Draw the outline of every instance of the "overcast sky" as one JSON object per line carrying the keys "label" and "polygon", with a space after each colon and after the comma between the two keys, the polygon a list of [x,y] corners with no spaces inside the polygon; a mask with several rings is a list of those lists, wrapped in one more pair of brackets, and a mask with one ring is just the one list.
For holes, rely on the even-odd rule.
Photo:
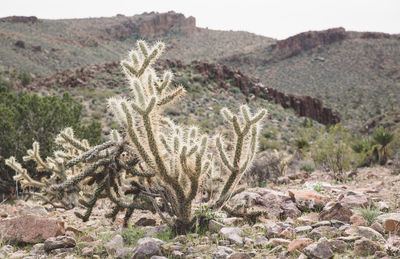
{"label": "overcast sky", "polygon": [[0,17],[15,15],[36,16],[40,18],[48,18],[52,19],[115,16],[116,14],[133,15],[151,11],[164,12],[171,10],[195,17],[198,27],[206,27],[210,29],[229,30],[241,30],[275,38],[282,39],[303,31],[324,29],[341,26],[347,30],[368,31],[377,31],[391,33],[400,33],[400,0],[257,0],[170,0],[94,0],[0,0]]}

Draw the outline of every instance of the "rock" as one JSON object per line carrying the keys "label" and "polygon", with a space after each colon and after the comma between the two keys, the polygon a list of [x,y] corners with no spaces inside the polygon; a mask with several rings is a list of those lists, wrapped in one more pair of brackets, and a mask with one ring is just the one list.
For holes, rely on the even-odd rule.
{"label": "rock", "polygon": [[175,250],[175,252],[174,250],[171,254],[172,258],[177,259],[181,259],[185,258],[185,256],[183,252]]}
{"label": "rock", "polygon": [[106,247],[107,252],[110,256],[114,256],[117,250],[123,248],[124,245],[123,238],[121,235],[117,234],[109,241],[105,244],[105,249]]}
{"label": "rock", "polygon": [[301,227],[296,227],[295,229],[295,233],[298,234],[304,234],[309,232],[312,231],[312,227],[310,226],[299,226]]}
{"label": "rock", "polygon": [[319,239],[322,237],[326,237],[330,238],[335,237],[338,235],[338,231],[337,228],[332,227],[328,226],[322,226],[312,230],[307,236],[312,239],[314,240]]}
{"label": "rock", "polygon": [[228,225],[235,225],[235,226],[241,223],[242,221],[243,223],[243,218],[235,217],[231,217],[227,218],[222,218],[221,220],[223,224]]}
{"label": "rock", "polygon": [[134,252],[134,248],[128,247],[121,247],[123,248],[118,248],[116,251],[114,256],[119,259],[130,258],[130,257],[133,253]]}
{"label": "rock", "polygon": [[247,253],[241,252],[239,253],[234,253],[229,256],[228,259],[251,259],[251,256]]}
{"label": "rock", "polygon": [[290,218],[296,218],[300,216],[301,215],[301,211],[299,210],[294,202],[290,200],[285,200],[287,201],[282,202],[281,207],[282,211],[281,216],[281,218],[285,219]]}
{"label": "rock", "polygon": [[10,259],[20,259],[24,258],[28,255],[26,251],[20,250],[18,251],[17,251],[11,254],[6,258]]}
{"label": "rock", "polygon": [[291,226],[282,222],[271,222],[265,225],[266,234],[266,237],[270,238],[274,237],[278,237],[281,232],[287,228]]}
{"label": "rock", "polygon": [[36,216],[30,215],[25,216],[21,216],[13,218],[8,218],[0,221],[0,233],[3,233],[3,240],[10,243],[30,243],[34,244],[52,237],[60,236],[65,234],[64,222],[59,220]]}
{"label": "rock", "polygon": [[328,240],[328,239],[324,237],[320,239],[319,242],[323,242],[325,244],[335,253],[342,253],[346,250],[347,246],[347,243],[342,240]]}
{"label": "rock", "polygon": [[93,256],[94,252],[94,248],[90,247],[86,247],[82,248],[81,252],[82,256],[86,256],[89,257]]}
{"label": "rock", "polygon": [[149,218],[147,218],[143,217],[139,219],[135,224],[135,226],[155,226],[156,224],[156,220]]}
{"label": "rock", "polygon": [[150,259],[169,259],[167,257],[161,256],[151,256]]}
{"label": "rock", "polygon": [[313,258],[322,259],[326,259],[333,258],[334,254],[332,250],[330,249],[328,245],[327,245],[322,242],[318,242],[309,245],[303,249],[303,251],[308,257]]}
{"label": "rock", "polygon": [[350,218],[353,214],[350,208],[344,207],[341,203],[335,202],[330,202],[325,206],[319,215],[321,220],[331,220],[333,219],[341,221],[348,223],[350,222]]}
{"label": "rock", "polygon": [[353,226],[367,226],[368,224],[364,218],[360,215],[354,215],[350,217],[350,222],[351,222]]}
{"label": "rock", "polygon": [[223,246],[218,246],[215,251],[214,251],[212,255],[212,259],[227,259],[229,255],[235,253],[233,252],[235,251],[230,248]]}
{"label": "rock", "polygon": [[209,221],[208,228],[211,233],[217,233],[224,227],[226,227],[223,224],[217,221],[212,219],[212,220]]}
{"label": "rock", "polygon": [[287,239],[291,239],[295,237],[296,233],[294,229],[291,227],[289,227],[283,230],[283,231],[279,233],[279,237]]}
{"label": "rock", "polygon": [[263,236],[257,236],[254,242],[254,246],[257,247],[258,247],[262,248],[266,246],[268,242],[268,239]]}
{"label": "rock", "polygon": [[374,222],[370,227],[378,232],[382,234],[386,231],[385,230],[382,225],[383,224],[381,224],[378,222]]}
{"label": "rock", "polygon": [[345,230],[344,234],[348,236],[359,236],[364,237],[368,239],[375,240],[384,240],[383,236],[380,233],[369,227],[357,226],[351,226]]}
{"label": "rock", "polygon": [[31,252],[31,254],[35,255],[39,255],[45,253],[44,246],[44,244],[43,243],[39,243],[37,244],[36,244],[32,247]]}
{"label": "rock", "polygon": [[319,193],[312,190],[308,190],[304,189],[306,190],[289,190],[289,195],[291,198],[296,204],[298,208],[302,211],[307,211],[319,208],[323,208],[325,205],[327,201],[327,197]]}
{"label": "rock", "polygon": [[384,214],[378,217],[378,219],[383,220],[383,226],[386,232],[394,232],[399,233],[400,227],[400,214],[398,213],[391,213],[387,214]]}
{"label": "rock", "polygon": [[269,245],[273,247],[280,246],[288,246],[290,242],[291,241],[286,239],[280,238],[272,238],[268,241],[267,245]]}
{"label": "rock", "polygon": [[150,227],[146,229],[146,233],[145,235],[146,237],[150,237],[156,235],[160,233],[164,233],[168,231],[168,226],[166,225],[158,225],[160,226]]}
{"label": "rock", "polygon": [[14,45],[19,48],[25,49],[25,42],[21,40],[17,40],[19,41],[16,41]]}
{"label": "rock", "polygon": [[325,220],[324,221],[320,221],[312,225],[313,228],[317,228],[323,226],[332,226],[331,221]]}
{"label": "rock", "polygon": [[302,251],[304,248],[313,243],[313,241],[311,239],[307,238],[300,238],[291,241],[288,246],[288,251],[291,252],[298,251]]}
{"label": "rock", "polygon": [[307,225],[311,225],[317,223],[319,220],[319,214],[315,212],[311,212],[303,216],[297,218],[296,221],[301,224]]}
{"label": "rock", "polygon": [[139,239],[133,252],[132,259],[151,258],[149,257],[156,256],[162,256],[161,249],[161,245],[166,244],[164,241],[154,238],[147,237]]}
{"label": "rock", "polygon": [[377,204],[377,206],[378,210],[384,212],[388,212],[390,208],[390,207],[388,203],[383,201],[379,201]]}
{"label": "rock", "polygon": [[238,245],[243,245],[243,232],[240,228],[232,227],[224,227],[220,230],[219,234],[224,238]]}
{"label": "rock", "polygon": [[340,201],[341,205],[350,209],[359,208],[367,208],[372,203],[368,200],[367,196],[357,192],[355,192],[349,191],[351,192],[347,192],[344,196]]}
{"label": "rock", "polygon": [[369,256],[374,255],[376,251],[380,250],[380,249],[379,245],[375,242],[371,240],[366,238],[362,238],[362,239],[355,241],[354,246],[354,254],[360,256]]}
{"label": "rock", "polygon": [[51,237],[49,238],[44,241],[44,245],[43,247],[46,252],[61,248],[69,248],[74,247],[76,246],[76,242],[74,238],[66,236],[60,236],[56,237]]}

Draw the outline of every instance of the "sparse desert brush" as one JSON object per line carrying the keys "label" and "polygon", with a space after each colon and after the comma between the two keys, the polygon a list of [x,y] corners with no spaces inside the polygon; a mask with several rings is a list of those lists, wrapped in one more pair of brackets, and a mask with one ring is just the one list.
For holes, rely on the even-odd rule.
{"label": "sparse desert brush", "polygon": [[[93,208],[99,199],[108,199],[114,205],[106,217],[115,218],[119,211],[125,211],[125,225],[136,208],[158,213],[162,219],[170,226],[175,233],[183,233],[194,230],[202,215],[193,213],[194,202],[200,191],[200,187],[203,179],[213,179],[216,174],[222,177],[221,187],[211,198],[208,204],[209,209],[223,209],[229,212],[237,212],[237,208],[230,208],[226,203],[237,190],[238,183],[243,175],[252,164],[257,148],[260,122],[266,114],[266,109],[253,114],[246,105],[241,106],[237,115],[226,108],[221,109],[221,114],[230,127],[227,134],[215,136],[204,135],[197,127],[178,125],[162,113],[164,109],[178,100],[185,93],[182,86],[172,87],[172,72],[166,71],[159,78],[152,66],[164,49],[163,43],[157,43],[149,48],[144,41],[138,41],[136,50],[130,52],[128,59],[120,62],[131,87],[131,94],[127,97],[111,97],[108,102],[109,106],[120,126],[120,132],[113,131],[109,140],[101,145],[90,147],[86,142],[74,138],[71,129],[66,129],[60,133],[58,140],[63,146],[64,152],[56,153],[54,158],[41,159],[37,142],[25,159],[32,159],[38,164],[37,171],[46,170],[53,173],[51,178],[35,182],[29,177],[29,173],[13,158],[7,159],[7,164],[15,169],[18,173],[16,180],[25,185],[30,184],[40,189],[40,195],[45,195],[48,202],[62,201],[66,197],[79,198],[79,203],[88,209],[84,215],[76,214],[85,221],[90,217]],[[49,181],[57,177],[55,182]],[[78,194],[83,191],[83,195]]]}

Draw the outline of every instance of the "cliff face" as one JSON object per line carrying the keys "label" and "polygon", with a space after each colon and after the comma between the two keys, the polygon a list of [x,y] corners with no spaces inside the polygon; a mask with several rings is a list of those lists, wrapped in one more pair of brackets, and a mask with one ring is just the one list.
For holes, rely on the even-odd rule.
{"label": "cliff face", "polygon": [[[324,125],[339,123],[341,119],[339,114],[331,109],[323,106],[322,100],[308,96],[298,96],[281,92],[273,88],[269,88],[264,86],[256,80],[244,74],[238,69],[233,69],[223,65],[198,61],[193,61],[190,66],[200,72],[207,78],[212,78],[216,80],[219,87],[226,89],[230,87],[225,83],[228,81],[232,81],[231,85],[238,87],[248,97],[251,93],[256,97],[262,98],[276,103],[287,109],[293,109],[297,115],[309,118],[315,120]],[[181,62],[167,60],[166,62],[169,67],[176,67],[180,69],[184,68]]]}
{"label": "cliff face", "polygon": [[275,44],[271,47],[277,52],[277,56],[281,59],[288,58],[297,55],[303,51],[311,49],[321,45],[328,45],[346,39],[347,34],[344,28],[340,27],[321,31],[310,31],[298,34],[294,36],[288,38],[284,40],[280,40]]}
{"label": "cliff face", "polygon": [[137,16],[129,17],[119,16],[120,22],[119,24],[106,28],[100,38],[107,39],[115,39],[122,40],[134,35],[141,37],[151,38],[157,36],[162,35],[168,32],[190,33],[196,30],[196,22],[194,17],[190,17],[186,18],[183,14],[176,13],[171,11],[166,13],[147,13]]}

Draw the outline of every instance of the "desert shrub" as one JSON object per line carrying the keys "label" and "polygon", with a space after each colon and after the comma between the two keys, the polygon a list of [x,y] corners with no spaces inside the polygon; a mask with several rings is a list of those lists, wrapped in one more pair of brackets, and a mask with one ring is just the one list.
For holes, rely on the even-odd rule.
{"label": "desert shrub", "polygon": [[357,166],[359,167],[368,166],[372,164],[375,160],[374,155],[376,147],[375,143],[369,137],[365,137],[363,138],[355,138],[352,144],[351,145],[352,150],[356,153],[358,157],[357,160]]}
{"label": "desert shrub", "polygon": [[387,161],[389,156],[389,145],[394,139],[394,134],[387,129],[383,128],[385,127],[379,126],[376,130],[373,135],[373,139],[377,145],[379,157],[379,163],[382,165],[386,164]]}
{"label": "desert shrub", "polygon": [[312,164],[308,163],[307,164],[303,164],[300,168],[300,170],[304,171],[308,173],[311,173],[315,171],[315,167]]}
{"label": "desert shrub", "polygon": [[[33,140],[41,141],[42,153],[46,156],[50,155],[55,148],[54,138],[61,129],[67,126],[72,126],[75,130],[77,136],[87,138],[91,144],[95,144],[99,143],[101,139],[101,127],[99,122],[94,121],[89,125],[80,125],[82,106],[74,101],[69,94],[65,94],[62,98],[54,96],[41,97],[35,94],[21,93],[14,93],[4,86],[0,88],[0,158],[3,158],[0,162],[0,192],[7,193],[10,187],[16,185],[12,179],[14,172],[4,164],[4,159],[11,156],[21,159],[26,150],[32,145]],[[27,170],[33,171],[33,166],[28,164]]]}
{"label": "desert shrub", "polygon": [[27,86],[31,82],[32,78],[31,74],[27,72],[24,71],[19,73],[18,77],[20,80],[23,86]]}
{"label": "desert shrub", "polygon": [[246,181],[251,185],[255,186],[264,185],[268,182],[275,182],[280,177],[286,175],[287,169],[292,157],[291,155],[284,151],[272,150],[274,151],[266,151],[259,153],[257,157],[254,162],[254,164],[247,174]]}
{"label": "desert shrub", "polygon": [[[222,180],[221,188],[211,198],[207,205],[207,210],[222,209],[232,216],[245,215],[236,207],[229,207],[226,202],[237,192],[240,179],[252,164],[257,148],[259,124],[266,114],[265,109],[253,114],[246,105],[241,106],[237,115],[224,107],[220,113],[227,123],[226,135],[211,136],[201,133],[196,126],[177,125],[169,118],[163,114],[163,110],[184,94],[184,86],[172,87],[172,73],[167,71],[159,78],[152,67],[165,47],[160,42],[149,48],[144,41],[138,41],[137,46],[121,64],[132,91],[129,97],[113,97],[108,100],[108,105],[120,125],[122,134],[113,130],[108,141],[94,147],[75,136],[72,128],[67,128],[61,131],[55,140],[63,148],[44,160],[39,153],[39,142],[35,142],[23,160],[32,160],[36,163],[38,171],[46,171],[53,174],[49,179],[38,181],[32,179],[26,170],[13,156],[6,160],[7,164],[18,172],[15,179],[25,186],[33,186],[40,189],[39,197],[56,206],[61,202],[64,207],[74,206],[77,202],[86,208],[85,214],[75,213],[81,220],[88,221],[93,209],[99,199],[108,199],[112,205],[109,212],[105,216],[114,220],[119,212],[125,212],[124,222],[126,226],[135,209],[147,210],[156,213],[170,226],[174,233],[183,233],[194,230],[210,213],[196,215],[193,210],[195,200],[207,186],[201,186],[202,179],[213,179],[213,175],[219,175]],[[252,215],[245,217],[253,218],[263,212],[247,212]]]}
{"label": "desert shrub", "polygon": [[333,179],[340,181],[344,181],[346,177],[345,172],[351,169],[355,162],[354,152],[350,146],[350,142],[352,137],[350,133],[340,124],[336,124],[336,125],[328,127],[326,132],[321,132],[320,136],[315,141],[311,148],[311,156],[315,164],[325,170],[331,172]]}

